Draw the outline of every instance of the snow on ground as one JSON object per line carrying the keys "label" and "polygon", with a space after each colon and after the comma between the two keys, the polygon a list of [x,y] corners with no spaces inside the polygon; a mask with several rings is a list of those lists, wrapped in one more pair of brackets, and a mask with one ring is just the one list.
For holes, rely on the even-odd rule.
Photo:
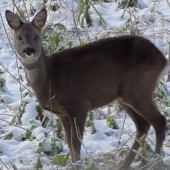
{"label": "snow on ground", "polygon": [[[0,161],[7,165],[8,165],[14,162],[18,169],[24,170],[25,169],[31,169],[40,155],[41,155],[41,160],[44,164],[44,170],[49,168],[50,157],[47,156],[39,152],[40,146],[43,143],[45,151],[51,151],[50,138],[46,137],[52,133],[51,128],[44,129],[40,121],[36,120],[37,113],[35,108],[38,104],[33,96],[28,96],[23,99],[26,105],[21,121],[22,125],[18,126],[9,126],[8,122],[11,122],[15,115],[16,115],[21,104],[21,93],[26,94],[28,88],[25,79],[24,73],[22,69],[18,70],[17,67],[21,67],[21,64],[16,59],[15,54],[11,48],[4,30],[3,23],[8,30],[4,12],[7,9],[13,10],[12,2],[7,0],[1,0],[0,3],[1,10],[0,31],[0,69],[4,72],[3,77],[6,82],[6,87],[0,91],[1,98],[0,109]],[[96,133],[92,134],[90,128],[86,128],[84,136],[83,145],[81,152],[83,157],[89,156],[90,157],[94,157],[99,156],[117,149],[119,140],[120,139],[119,147],[126,146],[130,148],[135,136],[128,140],[131,135],[135,133],[135,127],[131,119],[123,112],[116,114],[116,110],[112,110],[112,114],[115,115],[119,129],[112,129],[107,126],[106,118],[105,120],[104,117],[95,115],[95,122]],[[138,22],[138,31],[141,35],[146,37],[156,44],[156,45],[164,54],[168,54],[169,48],[167,41],[169,40],[170,24],[170,8],[168,5],[166,0],[160,0],[156,2],[152,2],[151,0],[139,0],[139,8],[130,10],[134,17],[133,22]],[[87,29],[89,33],[89,36],[97,39],[104,37],[112,32],[112,36],[125,27],[126,23],[130,18],[129,12],[125,12],[124,17],[121,18],[124,9],[119,9],[117,3],[111,2],[113,3],[102,3],[94,6],[102,15],[107,25],[105,28],[99,26],[99,17],[91,6],[90,12],[93,22],[93,26]],[[77,10],[78,8],[76,1],[66,0],[68,1],[54,1],[61,7],[57,12],[50,11],[48,15],[48,23],[52,24],[61,23],[69,29],[75,27],[73,20],[73,15],[72,10]],[[164,143],[163,149],[165,153],[165,162],[170,165],[170,151],[169,144],[170,137],[167,132],[167,137]],[[41,5],[42,1],[31,0],[25,1],[27,7],[30,7],[30,2],[36,10],[39,10]],[[149,131],[148,138],[154,143],[148,142],[151,144],[151,148],[154,149],[155,139],[155,134],[153,128]],[[64,141],[62,141],[64,154],[69,152],[67,145]],[[29,130],[34,129],[30,140],[24,140],[29,133]],[[18,84],[19,75],[23,76],[22,86]],[[123,134],[121,136],[121,129],[125,119]],[[9,36],[13,44],[13,38],[10,33]],[[59,148],[61,144],[59,140],[58,144]],[[18,4],[22,6],[22,1]],[[50,1],[46,4],[50,5]],[[7,136],[7,140],[3,139]],[[44,138],[47,141],[43,142]],[[2,165],[4,170],[6,168]]]}

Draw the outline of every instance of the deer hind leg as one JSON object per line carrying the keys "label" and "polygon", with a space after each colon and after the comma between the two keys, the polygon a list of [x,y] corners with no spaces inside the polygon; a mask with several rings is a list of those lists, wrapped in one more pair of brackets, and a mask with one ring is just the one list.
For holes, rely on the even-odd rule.
{"label": "deer hind leg", "polygon": [[[122,95],[122,97],[123,101],[132,108],[145,119],[154,127],[156,134],[156,143],[155,152],[156,154],[160,154],[160,150],[162,146],[163,142],[165,138],[166,125],[166,121],[164,116],[159,112],[154,101],[153,101],[151,93],[145,89],[143,91],[141,87],[140,90],[135,91],[135,87],[132,92]],[[141,126],[143,126],[142,124]]]}
{"label": "deer hind leg", "polygon": [[155,104],[151,99],[149,100],[144,98],[144,100],[142,101],[136,102],[132,105],[135,110],[143,117],[154,127],[156,134],[156,142],[155,153],[160,154],[160,150],[162,146],[163,142],[165,138],[165,132],[167,128],[166,125],[166,120],[164,116],[159,112]]}
{"label": "deer hind leg", "polygon": [[139,140],[141,136],[142,137],[145,133],[146,135],[150,127],[150,124],[142,117],[135,111],[124,103],[125,102],[119,101],[119,104],[123,107],[134,122],[136,127],[136,139],[133,144],[130,151],[129,152],[127,156],[122,165],[117,168],[118,169],[122,170],[123,169],[128,169],[134,159],[135,155],[135,153],[131,150],[135,149],[133,150],[138,150],[140,146],[140,145],[137,140],[138,138]]}

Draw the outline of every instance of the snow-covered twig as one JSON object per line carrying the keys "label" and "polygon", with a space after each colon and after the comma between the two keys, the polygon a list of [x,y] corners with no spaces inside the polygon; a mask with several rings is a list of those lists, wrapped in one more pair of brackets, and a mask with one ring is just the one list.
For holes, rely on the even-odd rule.
{"label": "snow-covered twig", "polygon": [[12,123],[1,118],[0,119],[0,120],[5,122],[9,124],[22,129],[31,133],[31,131],[22,127],[18,125],[16,125]]}

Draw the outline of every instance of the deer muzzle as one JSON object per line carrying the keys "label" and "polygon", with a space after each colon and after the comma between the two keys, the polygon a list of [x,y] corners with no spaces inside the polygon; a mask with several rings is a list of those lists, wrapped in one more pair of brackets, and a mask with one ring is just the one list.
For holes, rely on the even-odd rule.
{"label": "deer muzzle", "polygon": [[30,47],[28,47],[24,49],[23,52],[26,57],[28,56],[33,57],[36,51],[36,50]]}

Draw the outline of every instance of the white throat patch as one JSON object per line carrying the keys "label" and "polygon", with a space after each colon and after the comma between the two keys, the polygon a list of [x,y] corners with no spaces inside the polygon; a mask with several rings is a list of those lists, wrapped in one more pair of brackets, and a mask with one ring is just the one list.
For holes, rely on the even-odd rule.
{"label": "white throat patch", "polygon": [[25,69],[25,72],[28,83],[29,82],[32,84],[36,82],[37,82],[37,81],[39,78],[39,73],[38,69],[34,69],[30,70]]}

